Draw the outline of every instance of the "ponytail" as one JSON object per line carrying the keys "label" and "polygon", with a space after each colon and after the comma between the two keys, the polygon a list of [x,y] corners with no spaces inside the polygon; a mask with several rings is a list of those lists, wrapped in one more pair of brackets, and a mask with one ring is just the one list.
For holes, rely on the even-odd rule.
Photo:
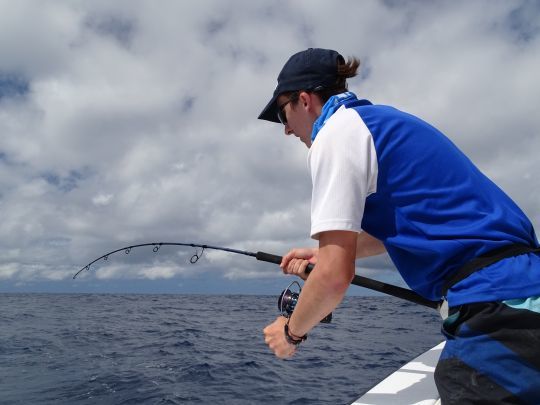
{"label": "ponytail", "polygon": [[357,71],[360,65],[360,60],[355,57],[349,57],[347,61],[338,61],[337,71],[339,80],[345,80],[349,78],[355,77],[357,75]]}
{"label": "ponytail", "polygon": [[358,73],[357,71],[361,63],[359,59],[355,57],[349,57],[346,62],[341,56],[338,60],[337,69],[337,78],[335,86],[324,88],[320,90],[314,91],[321,99],[324,104],[331,96],[345,92],[348,88],[346,80],[349,78],[355,77]]}

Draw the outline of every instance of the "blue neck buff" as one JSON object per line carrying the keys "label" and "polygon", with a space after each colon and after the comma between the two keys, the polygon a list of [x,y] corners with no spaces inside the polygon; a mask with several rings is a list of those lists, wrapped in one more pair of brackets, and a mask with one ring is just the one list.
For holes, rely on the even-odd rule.
{"label": "blue neck buff", "polygon": [[330,97],[324,105],[322,109],[321,114],[314,123],[312,131],[311,140],[314,141],[318,133],[322,128],[328,119],[346,102],[354,100],[357,100],[357,96],[351,92],[344,92]]}

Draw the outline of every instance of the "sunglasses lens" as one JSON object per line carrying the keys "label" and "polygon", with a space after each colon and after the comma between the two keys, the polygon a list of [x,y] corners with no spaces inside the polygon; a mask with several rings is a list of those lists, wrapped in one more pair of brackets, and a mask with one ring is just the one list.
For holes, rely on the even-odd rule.
{"label": "sunglasses lens", "polygon": [[286,115],[282,109],[280,108],[279,107],[277,114],[277,116],[280,122],[284,125],[288,124],[287,123]]}
{"label": "sunglasses lens", "polygon": [[286,105],[293,101],[292,98],[288,98],[290,99],[284,103],[280,106],[278,106],[278,108],[277,115],[280,122],[284,125],[288,124],[287,123],[287,117],[285,112],[284,109]]}

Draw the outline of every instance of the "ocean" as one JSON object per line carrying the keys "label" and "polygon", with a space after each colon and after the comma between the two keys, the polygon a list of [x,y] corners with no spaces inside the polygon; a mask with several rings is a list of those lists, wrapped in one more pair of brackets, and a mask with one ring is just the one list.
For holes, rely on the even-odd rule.
{"label": "ocean", "polygon": [[277,296],[152,295],[60,294],[0,294],[0,404],[7,404],[348,404],[403,364],[442,340],[439,314],[434,310],[389,297],[347,297],[334,313],[332,324],[322,324],[315,328],[291,360],[276,359],[264,343],[262,329],[277,316]]}

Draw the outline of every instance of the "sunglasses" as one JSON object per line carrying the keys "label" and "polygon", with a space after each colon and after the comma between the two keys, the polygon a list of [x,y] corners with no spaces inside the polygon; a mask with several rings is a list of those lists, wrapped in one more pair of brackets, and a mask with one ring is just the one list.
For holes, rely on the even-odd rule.
{"label": "sunglasses", "polygon": [[277,112],[277,116],[279,120],[283,125],[287,125],[287,117],[285,112],[284,109],[286,105],[292,102],[296,102],[298,99],[298,93],[293,93],[286,102],[285,102],[279,106],[278,107]]}

